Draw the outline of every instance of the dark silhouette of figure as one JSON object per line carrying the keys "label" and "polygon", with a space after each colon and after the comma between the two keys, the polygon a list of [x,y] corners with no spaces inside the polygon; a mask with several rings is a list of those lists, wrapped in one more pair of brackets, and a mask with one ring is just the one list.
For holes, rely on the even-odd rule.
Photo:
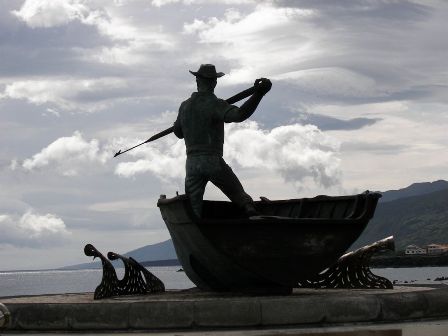
{"label": "dark silhouette of figure", "polygon": [[217,84],[217,78],[222,77],[224,73],[216,71],[215,66],[211,64],[202,64],[197,72],[189,71],[196,77],[197,91],[188,99],[181,104],[177,119],[174,124],[174,132],[177,137],[185,140],[187,156],[186,167],[185,192],[189,196],[194,212],[201,218],[203,196],[207,182],[210,181],[215,185],[233,202],[243,209],[247,216],[252,216],[257,214],[252,198],[246,193],[237,177],[223,159],[224,129],[224,123],[237,122],[242,122],[253,114],[264,95],[270,90],[272,85],[269,79],[261,78],[255,81],[255,91],[249,99],[240,107],[232,105],[214,95],[214,90]]}

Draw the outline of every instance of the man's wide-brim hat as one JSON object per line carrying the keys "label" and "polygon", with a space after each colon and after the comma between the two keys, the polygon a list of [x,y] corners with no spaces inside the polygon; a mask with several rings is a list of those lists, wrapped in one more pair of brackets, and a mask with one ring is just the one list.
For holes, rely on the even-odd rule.
{"label": "man's wide-brim hat", "polygon": [[212,64],[202,64],[199,69],[199,70],[195,72],[190,70],[189,72],[195,76],[198,77],[207,78],[211,79],[218,78],[224,76],[224,72],[218,72],[217,74],[215,66]]}

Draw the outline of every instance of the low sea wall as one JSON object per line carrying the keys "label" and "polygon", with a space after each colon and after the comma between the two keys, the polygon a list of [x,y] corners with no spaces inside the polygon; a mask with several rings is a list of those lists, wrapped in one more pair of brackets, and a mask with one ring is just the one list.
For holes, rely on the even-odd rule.
{"label": "low sea wall", "polygon": [[9,330],[22,331],[144,330],[246,328],[254,328],[311,325],[319,325],[365,322],[393,322],[426,319],[448,318],[448,288],[418,287],[401,286],[391,290],[347,290],[297,289],[291,295],[279,296],[255,296],[202,292],[197,290],[171,291],[154,295],[121,297],[95,301],[92,293],[31,296],[8,298],[0,298],[11,314]]}

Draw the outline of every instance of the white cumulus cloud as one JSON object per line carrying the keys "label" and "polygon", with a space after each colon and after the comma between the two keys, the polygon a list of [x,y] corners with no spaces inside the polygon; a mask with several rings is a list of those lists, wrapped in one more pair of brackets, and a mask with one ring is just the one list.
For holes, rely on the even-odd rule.
{"label": "white cumulus cloud", "polygon": [[168,140],[157,144],[150,144],[145,147],[141,147],[128,153],[133,157],[138,158],[138,160],[119,163],[116,167],[115,174],[122,177],[132,177],[138,174],[145,173],[150,173],[165,181],[170,180],[181,179],[185,174],[185,160],[186,156],[184,142],[180,140],[178,141]]}
{"label": "white cumulus cloud", "polygon": [[26,0],[18,11],[11,12],[32,28],[46,28],[64,25],[72,21],[77,20],[83,24],[96,27],[101,34],[109,37],[114,40],[138,41],[145,44],[152,44],[164,47],[171,47],[172,43],[167,35],[160,31],[160,27],[153,27],[141,29],[130,22],[128,17],[123,16],[116,10],[114,10],[114,3],[88,1],[82,0]]}
{"label": "white cumulus cloud", "polygon": [[34,28],[41,27],[50,27],[62,25],[77,19],[82,20],[88,16],[89,12],[89,8],[82,1],[76,0],[26,0],[18,11],[12,11],[12,13]]}
{"label": "white cumulus cloud", "polygon": [[[271,130],[262,130],[256,122],[252,121],[240,124],[231,124],[226,127],[226,136],[224,148],[224,156],[226,160],[243,168],[258,169],[257,174],[279,174],[287,183],[293,183],[298,189],[304,179],[312,179],[318,186],[329,187],[337,185],[340,181],[340,160],[338,156],[339,142],[320,131],[316,126],[299,124],[277,127]],[[153,144],[132,153],[138,160],[125,162],[118,164],[115,171],[117,175],[124,177],[131,177],[144,173],[151,173],[163,180],[180,179],[185,176],[185,148],[182,140],[157,147]]]}
{"label": "white cumulus cloud", "polygon": [[[276,174],[288,183],[293,183],[299,190],[304,182],[310,180],[320,187],[328,188],[339,184],[341,175],[339,153],[339,142],[321,131],[316,126],[295,124],[277,127],[270,130],[262,129],[257,122],[250,121],[244,123],[226,125],[224,152],[224,158],[232,164],[244,169],[255,171],[256,176]],[[76,132],[71,136],[57,139],[32,157],[23,161],[22,168],[29,171],[44,169],[57,172],[65,176],[73,176],[93,170],[91,165],[104,165],[118,148],[125,149],[131,144],[142,143],[141,139],[132,139],[124,137],[114,138],[107,143],[101,145],[98,139],[85,140],[80,132]],[[129,178],[146,173],[151,174],[165,182],[179,182],[185,177],[185,162],[186,158],[184,141],[171,135],[156,142],[137,147],[120,157],[128,160],[115,165],[114,172],[117,176]]]}
{"label": "white cumulus cloud", "polygon": [[0,246],[4,245],[34,247],[45,247],[49,245],[59,245],[66,241],[71,234],[67,229],[64,221],[60,218],[53,214],[48,214],[42,215],[30,210],[21,216],[12,214],[0,214],[0,229],[2,233],[0,236]]}
{"label": "white cumulus cloud", "polygon": [[341,175],[340,166],[340,160],[338,155],[339,147],[339,142],[323,133],[315,125],[304,125],[296,124],[277,127],[269,131],[261,129],[256,122],[248,122],[241,124],[230,124],[227,130],[225,149],[225,157],[243,167],[263,169],[267,170],[265,174],[278,173],[286,182],[293,183],[299,190],[304,179],[311,178],[318,186],[329,187],[339,184]]}
{"label": "white cumulus cloud", "polygon": [[207,5],[214,4],[225,4],[230,5],[232,4],[239,5],[247,3],[252,3],[255,1],[253,0],[151,0],[151,4],[156,7],[161,7],[166,5],[178,3],[182,3],[186,5],[196,5],[203,4]]}
{"label": "white cumulus cloud", "polygon": [[[304,34],[307,23],[315,14],[313,10],[308,9],[275,7],[269,4],[263,3],[256,6],[255,10],[247,15],[235,9],[228,9],[223,18],[213,17],[206,19],[195,19],[189,23],[185,23],[183,33],[196,36],[205,49],[208,47],[234,63],[234,65],[229,74],[221,82],[227,85],[241,83],[248,83],[261,76],[271,76],[285,71],[285,67],[292,68],[296,65],[315,57],[320,50],[316,44],[312,42],[311,36]],[[201,52],[197,54],[198,62],[203,56],[204,52],[201,48]]]}
{"label": "white cumulus cloud", "polygon": [[[105,96],[113,100],[118,97],[121,97],[129,91],[126,81],[119,79],[111,78],[103,79],[68,79],[64,80],[58,79],[32,80],[26,80],[16,81],[6,85],[2,98],[23,99],[37,105],[48,104],[52,104],[63,110],[75,111],[81,109],[88,111],[92,111],[103,108],[107,105],[104,101]],[[55,110],[50,108],[51,112]],[[55,115],[59,114],[58,111]]]}
{"label": "white cumulus cloud", "polygon": [[85,140],[80,132],[76,131],[72,136],[59,138],[50,144],[32,157],[23,161],[22,167],[26,170],[31,171],[44,168],[49,166],[55,169],[62,174],[68,176],[72,176],[77,175],[79,169],[85,168],[85,165],[90,163],[97,164],[105,163],[110,155],[109,152],[100,150],[99,142],[95,139],[89,141]]}

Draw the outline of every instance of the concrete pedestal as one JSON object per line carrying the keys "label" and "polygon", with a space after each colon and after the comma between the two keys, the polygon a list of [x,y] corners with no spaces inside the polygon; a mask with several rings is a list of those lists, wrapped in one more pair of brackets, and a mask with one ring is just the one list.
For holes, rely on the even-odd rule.
{"label": "concrete pedestal", "polygon": [[294,290],[293,295],[277,296],[250,296],[239,294],[201,292],[197,290],[171,291],[155,295],[122,297],[97,301],[93,301],[93,293],[31,296],[10,298],[0,298],[1,302],[8,308],[11,314],[10,330],[36,331],[139,330],[176,330],[238,328],[287,327],[296,326],[317,326],[333,324],[369,322],[394,322],[425,319],[441,319],[448,318],[448,288],[418,287],[403,287],[390,290],[322,290],[304,289]]}

